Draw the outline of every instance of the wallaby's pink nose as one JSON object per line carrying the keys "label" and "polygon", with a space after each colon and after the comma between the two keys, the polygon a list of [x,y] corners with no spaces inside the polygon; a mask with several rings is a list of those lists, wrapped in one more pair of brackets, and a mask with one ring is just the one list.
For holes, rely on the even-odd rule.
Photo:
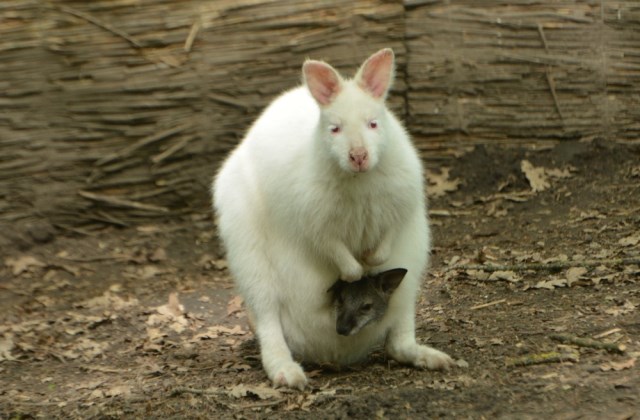
{"label": "wallaby's pink nose", "polygon": [[358,171],[365,171],[368,167],[368,153],[366,149],[362,147],[352,149],[349,153],[349,158],[352,166]]}

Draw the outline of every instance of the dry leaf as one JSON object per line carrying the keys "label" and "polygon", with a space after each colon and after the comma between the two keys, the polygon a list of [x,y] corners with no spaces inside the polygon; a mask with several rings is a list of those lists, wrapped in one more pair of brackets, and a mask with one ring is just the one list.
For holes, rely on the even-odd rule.
{"label": "dry leaf", "polygon": [[231,316],[233,314],[242,310],[242,306],[243,300],[241,296],[236,296],[230,300],[227,306],[227,316]]}
{"label": "dry leaf", "polygon": [[572,176],[571,172],[576,170],[576,168],[572,166],[568,166],[570,167],[560,170],[562,169],[553,168],[549,169],[545,169],[545,173],[549,176],[556,178],[562,179],[563,178],[569,178]]}
{"label": "dry leaf", "polygon": [[636,305],[629,301],[626,301],[622,306],[610,308],[610,309],[605,310],[605,313],[610,315],[617,316],[626,314],[634,311],[636,306]]}
{"label": "dry leaf", "polygon": [[4,360],[16,360],[16,358],[11,355],[11,351],[15,346],[13,339],[13,334],[5,333],[5,335],[0,338],[0,362]]}
{"label": "dry leaf", "polygon": [[587,273],[589,271],[584,267],[572,267],[567,270],[565,274],[567,282],[567,284],[569,287],[573,284],[577,282],[581,279],[583,275]]}
{"label": "dry leaf", "polygon": [[152,265],[147,265],[138,270],[138,275],[139,275],[141,279],[147,280],[165,272],[166,271],[162,269]]}
{"label": "dry leaf", "polygon": [[609,362],[600,366],[601,371],[620,371],[626,369],[630,369],[635,366],[636,358],[632,358],[628,360],[621,362]]}
{"label": "dry leaf", "polygon": [[11,269],[14,276],[19,275],[24,272],[28,271],[31,267],[43,267],[47,265],[45,264],[34,257],[25,255],[20,257],[14,258],[7,258],[5,261],[5,265]]}
{"label": "dry leaf", "polygon": [[489,276],[489,280],[504,280],[512,282],[516,282],[521,280],[520,279],[514,271],[495,271]]}
{"label": "dry leaf", "polygon": [[73,306],[77,308],[85,308],[95,310],[99,310],[110,309],[116,311],[120,311],[123,309],[135,306],[138,306],[139,302],[136,298],[130,298],[125,300],[110,291],[106,291],[103,295],[79,303]]}
{"label": "dry leaf", "polygon": [[130,394],[131,392],[131,387],[128,385],[116,385],[105,391],[104,394],[105,396],[110,397],[125,396]]}
{"label": "dry leaf", "polygon": [[193,337],[193,341],[213,339],[222,336],[240,336],[248,334],[244,331],[240,325],[236,325],[232,328],[229,328],[222,325],[217,325],[208,328],[205,332],[197,334]]}
{"label": "dry leaf", "polygon": [[178,299],[178,295],[175,291],[169,294],[168,303],[157,308],[157,312],[161,314],[169,317],[176,318],[181,317],[184,313],[184,307],[180,303]]}
{"label": "dry leaf", "polygon": [[433,197],[437,197],[445,195],[448,192],[456,191],[461,183],[460,179],[449,180],[449,176],[450,168],[441,168],[440,174],[428,170],[426,171],[427,183],[426,189],[429,196]]}
{"label": "dry leaf", "polygon": [[278,399],[282,397],[282,393],[280,391],[269,386],[260,385],[256,386],[247,385],[239,384],[226,391],[228,395],[234,398],[241,398],[246,397],[250,395],[256,395],[260,400],[273,399]]}
{"label": "dry leaf", "polygon": [[167,254],[165,249],[163,248],[158,248],[150,255],[149,256],[149,260],[153,262],[159,262],[163,261],[167,259]]}
{"label": "dry leaf", "polygon": [[543,191],[551,186],[546,175],[544,167],[534,167],[528,160],[523,160],[521,163],[521,169],[525,176],[529,182],[532,189],[536,192]]}
{"label": "dry leaf", "polygon": [[619,245],[624,246],[635,246],[639,244],[640,242],[640,234],[636,234],[620,239],[618,242]]}
{"label": "dry leaf", "polygon": [[533,287],[538,289],[542,288],[544,289],[553,290],[557,287],[566,287],[567,285],[567,279],[560,279],[557,278],[548,280],[544,281],[540,281],[534,286]]}
{"label": "dry leaf", "polygon": [[151,342],[162,341],[167,335],[166,333],[161,330],[157,328],[147,328],[147,334],[148,338]]}
{"label": "dry leaf", "polygon": [[533,191],[536,192],[544,191],[551,186],[548,178],[568,178],[572,176],[571,171],[576,171],[575,167],[570,166],[564,169],[535,167],[527,160],[523,160],[521,163],[521,169],[528,181]]}
{"label": "dry leaf", "polygon": [[474,279],[481,281],[485,281],[489,279],[490,275],[490,274],[482,270],[467,270],[466,269],[465,274],[471,278]]}

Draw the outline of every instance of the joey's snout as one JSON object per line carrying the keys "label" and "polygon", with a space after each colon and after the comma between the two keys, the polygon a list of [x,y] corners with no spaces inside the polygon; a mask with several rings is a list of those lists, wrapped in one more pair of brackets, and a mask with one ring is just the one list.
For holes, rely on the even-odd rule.
{"label": "joey's snout", "polygon": [[344,319],[340,320],[340,318],[336,324],[336,332],[340,335],[344,336],[348,336],[352,334],[356,325],[356,324],[355,320],[346,320]]}
{"label": "joey's snout", "polygon": [[354,172],[366,172],[369,168],[369,155],[367,149],[363,147],[357,147],[349,150],[349,162]]}

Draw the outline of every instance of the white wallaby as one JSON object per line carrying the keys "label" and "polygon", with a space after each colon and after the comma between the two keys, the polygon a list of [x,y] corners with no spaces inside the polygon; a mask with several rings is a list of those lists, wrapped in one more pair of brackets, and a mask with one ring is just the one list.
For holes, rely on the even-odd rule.
{"label": "white wallaby", "polygon": [[[218,219],[219,232],[227,251],[228,263],[238,289],[252,315],[266,373],[275,385],[303,389],[308,382],[303,370],[294,359],[321,363],[348,364],[363,359],[374,346],[386,341],[386,350],[390,357],[400,362],[431,369],[447,369],[454,361],[445,353],[415,342],[415,303],[428,262],[430,238],[423,187],[423,169],[416,151],[401,123],[385,106],[385,99],[394,77],[394,55],[391,49],[383,49],[366,60],[353,79],[343,79],[333,67],[321,61],[307,60],[303,66],[304,84],[281,95],[269,105],[221,167],[213,186],[213,200]],[[337,279],[356,281],[366,273],[375,273],[398,267],[408,270],[404,280],[393,294],[384,318],[349,336],[337,335],[335,308],[327,291]]]}

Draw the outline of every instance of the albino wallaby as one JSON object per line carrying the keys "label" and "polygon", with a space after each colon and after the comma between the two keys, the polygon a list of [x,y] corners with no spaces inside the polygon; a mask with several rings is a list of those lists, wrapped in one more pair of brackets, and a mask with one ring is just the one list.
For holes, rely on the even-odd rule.
{"label": "albino wallaby", "polygon": [[[274,385],[303,389],[308,382],[303,370],[294,359],[331,364],[349,364],[364,358],[373,346],[385,342],[388,355],[399,362],[433,369],[448,368],[454,361],[445,353],[417,343],[415,337],[415,302],[428,261],[430,238],[423,187],[423,169],[417,153],[401,123],[385,106],[385,100],[394,77],[394,55],[391,49],[384,49],[367,58],[353,79],[345,79],[327,63],[308,59],[302,67],[304,84],[281,95],[266,108],[222,166],[213,184],[213,203],[217,214],[219,233],[226,247],[228,263],[238,289],[254,319],[256,334],[260,344],[263,367]],[[390,299],[388,309],[382,320],[348,337],[336,334],[334,312],[328,290],[337,277],[348,282],[358,280],[367,272],[381,272],[394,267],[407,268],[405,279]]]}
{"label": "albino wallaby", "polygon": [[358,333],[363,328],[371,323],[382,319],[387,309],[390,298],[406,274],[407,270],[399,268],[372,275],[366,276],[356,282],[347,282],[339,279],[328,291],[332,296],[336,314],[336,332],[341,335],[348,336]]}

